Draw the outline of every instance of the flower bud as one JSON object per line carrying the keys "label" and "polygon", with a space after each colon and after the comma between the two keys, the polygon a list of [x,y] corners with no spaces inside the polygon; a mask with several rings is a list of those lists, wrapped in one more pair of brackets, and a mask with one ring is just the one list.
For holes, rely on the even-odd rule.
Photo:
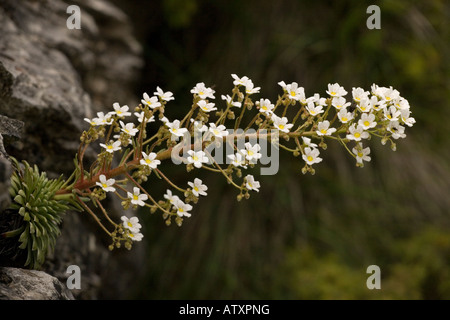
{"label": "flower bud", "polygon": [[307,166],[304,166],[301,171],[303,173],[301,174],[305,174],[309,171],[308,170]]}
{"label": "flower bud", "polygon": [[392,141],[391,146],[392,151],[396,151],[396,143],[393,142]]}

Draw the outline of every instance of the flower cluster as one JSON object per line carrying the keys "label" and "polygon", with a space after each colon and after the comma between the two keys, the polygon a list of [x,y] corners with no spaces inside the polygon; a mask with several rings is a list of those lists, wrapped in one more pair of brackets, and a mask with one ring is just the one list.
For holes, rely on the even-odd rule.
{"label": "flower cluster", "polygon": [[[411,114],[409,103],[399,92],[391,87],[381,87],[373,84],[370,91],[353,87],[351,93],[337,83],[329,84],[323,95],[316,93],[307,97],[305,89],[294,82],[287,84],[283,81],[279,82],[282,92],[274,102],[267,98],[253,99],[254,95],[259,94],[261,88],[255,86],[251,79],[231,74],[234,86],[230,94],[221,95],[223,107],[215,103],[215,91],[202,82],[195,85],[191,90],[193,101],[191,108],[182,119],[168,119],[165,114],[166,104],[175,99],[172,93],[158,87],[152,96],[144,92],[140,103],[132,112],[127,105],[113,104],[113,110],[107,113],[99,112],[93,119],[85,119],[89,124],[89,129],[83,132],[76,160],[77,168],[61,193],[71,193],[113,239],[113,247],[124,241],[127,248],[131,247],[131,243],[142,239],[138,217],[122,217],[123,224],[117,224],[111,219],[101,203],[108,193],[118,196],[125,209],[148,208],[151,213],[160,211],[166,224],[170,225],[173,219],[180,226],[185,218],[191,217],[193,208],[201,196],[207,196],[208,187],[197,176],[184,185],[176,185],[161,169],[162,161],[171,158],[186,166],[186,170],[194,173],[201,168],[222,175],[228,183],[240,190],[237,199],[248,198],[251,191],[258,192],[261,186],[251,170],[263,161],[265,155],[260,141],[265,141],[300,158],[301,172],[315,174],[314,166],[322,162],[321,151],[327,148],[327,139],[341,144],[355,160],[358,167],[371,160],[370,151],[367,141],[373,137],[380,138],[382,145],[390,141],[393,150],[396,146],[394,141],[405,137],[405,128],[413,126],[415,121]],[[144,182],[153,177],[166,182],[169,186],[159,201],[150,193]],[[84,155],[88,146],[92,145],[101,150],[87,171],[84,166]],[[114,227],[112,233],[85,202],[88,197]],[[210,149],[225,144],[232,152],[225,155],[224,161],[220,162]],[[189,150],[180,154],[184,146]],[[256,112],[248,114],[255,106]]]}

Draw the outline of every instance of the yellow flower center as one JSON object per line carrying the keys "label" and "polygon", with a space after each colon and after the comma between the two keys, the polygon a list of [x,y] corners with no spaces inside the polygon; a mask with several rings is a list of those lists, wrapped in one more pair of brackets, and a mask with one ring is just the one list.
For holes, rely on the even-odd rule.
{"label": "yellow flower center", "polygon": [[291,91],[290,94],[292,96],[296,96],[296,92],[295,91]]}
{"label": "yellow flower center", "polygon": [[356,132],[355,134],[354,132],[354,137],[358,138],[362,135],[358,132]]}
{"label": "yellow flower center", "polygon": [[365,122],[364,120],[364,126],[368,127],[370,124],[370,122],[366,120]]}
{"label": "yellow flower center", "polygon": [[249,151],[247,152],[249,156],[253,156],[254,154],[255,153],[251,150],[247,150]]}
{"label": "yellow flower center", "polygon": [[343,117],[340,119],[344,122],[348,121],[348,118],[344,116],[345,117]]}
{"label": "yellow flower center", "polygon": [[132,223],[131,222],[127,222],[127,224],[129,227],[133,227]]}
{"label": "yellow flower center", "polygon": [[327,132],[327,130],[326,129],[322,129],[319,131],[323,134],[326,134]]}
{"label": "yellow flower center", "polygon": [[151,164],[152,162],[153,161],[149,159],[145,159],[145,161],[147,164]]}
{"label": "yellow flower center", "polygon": [[200,189],[196,186],[194,186],[194,190],[198,192],[199,190]]}
{"label": "yellow flower center", "polygon": [[181,212],[184,212],[184,209],[182,208],[177,209]]}
{"label": "yellow flower center", "polygon": [[198,161],[200,159],[195,155],[191,158],[195,161]]}
{"label": "yellow flower center", "polygon": [[129,233],[128,236],[132,238],[134,237],[134,234],[133,233]]}
{"label": "yellow flower center", "polygon": [[329,93],[332,95],[336,95],[336,92],[333,91]]}
{"label": "yellow flower center", "polygon": [[220,132],[216,129],[214,129],[213,132],[215,135],[220,135]]}
{"label": "yellow flower center", "polygon": [[139,200],[139,199],[138,195],[133,195],[133,200]]}
{"label": "yellow flower center", "polygon": [[279,127],[279,129],[283,130],[285,127],[283,124],[280,124]]}
{"label": "yellow flower center", "polygon": [[362,152],[358,152],[357,156],[358,154],[358,157],[362,158],[363,157],[363,153]]}
{"label": "yellow flower center", "polygon": [[107,149],[112,150],[113,148],[113,146],[111,145],[107,145]]}
{"label": "yellow flower center", "polygon": [[307,159],[310,163],[311,162],[313,161],[313,157],[312,156],[308,156]]}
{"label": "yellow flower center", "polygon": [[105,188],[109,187],[108,186],[106,183],[102,183],[102,187]]}
{"label": "yellow flower center", "polygon": [[199,95],[204,95],[204,93],[205,92],[201,91],[200,90]]}

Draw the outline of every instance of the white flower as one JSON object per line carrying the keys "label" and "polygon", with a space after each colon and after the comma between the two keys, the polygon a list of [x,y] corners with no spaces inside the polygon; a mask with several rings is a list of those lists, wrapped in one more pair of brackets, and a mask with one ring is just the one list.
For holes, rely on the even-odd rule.
{"label": "white flower", "polygon": [[274,104],[271,103],[269,99],[260,99],[259,103],[258,101],[259,108],[259,112],[265,113],[267,115],[271,115],[274,108]]}
{"label": "white flower", "polygon": [[95,118],[91,119],[87,118],[84,118],[84,121],[88,122],[91,126],[96,126],[101,125],[101,123],[99,119],[100,118]]}
{"label": "white flower", "polygon": [[278,81],[278,86],[279,84],[282,88],[282,89],[286,91],[286,87],[287,87],[286,83],[284,81],[280,81],[279,83]]}
{"label": "white flower", "polygon": [[350,134],[347,134],[346,137],[347,139],[357,141],[361,141],[361,139],[366,139],[370,136],[368,132],[364,131],[364,128],[360,125],[359,124],[356,128],[356,124],[354,122],[349,128],[349,130]]}
{"label": "white flower", "polygon": [[261,183],[255,180],[253,175],[248,175],[245,177],[246,187],[249,190],[253,190],[259,192],[260,184]]}
{"label": "white flower", "polygon": [[410,108],[409,102],[405,99],[401,97],[397,99],[392,103],[401,111],[407,110],[411,109]]}
{"label": "white flower", "polygon": [[167,189],[166,192],[166,194],[164,194],[164,198],[168,200],[171,203],[169,204],[173,204],[177,201],[181,199],[176,195],[173,195],[171,190],[169,189]]}
{"label": "white flower", "polygon": [[336,129],[334,128],[329,128],[330,124],[331,123],[327,120],[323,121],[318,123],[318,127],[316,133],[320,136],[325,136],[330,135],[336,131]]}
{"label": "white flower", "polygon": [[104,148],[105,148],[108,153],[112,153],[121,149],[121,143],[122,142],[118,141],[113,142],[111,141],[106,144],[100,143],[100,146]]}
{"label": "white flower", "polygon": [[314,102],[311,101],[307,103],[306,109],[310,115],[315,116],[319,114],[324,112],[323,107],[320,105],[316,106]]}
{"label": "white flower", "polygon": [[227,157],[232,160],[231,164],[236,167],[242,167],[246,169],[247,167],[245,164],[245,158],[239,153],[235,153],[237,154],[228,155]]}
{"label": "white flower", "polygon": [[122,128],[121,127],[121,131],[126,133],[130,135],[131,136],[135,136],[138,131],[139,131],[138,129],[134,127],[134,123],[129,123],[125,124],[121,121],[119,121]]}
{"label": "white flower", "polygon": [[207,112],[213,111],[218,109],[213,106],[216,104],[212,103],[208,103],[204,100],[200,100],[197,104],[203,111],[209,113]]}
{"label": "white flower", "polygon": [[254,87],[254,86],[253,82],[249,79],[244,84],[246,89],[245,90],[248,96],[249,95],[256,93],[259,93],[260,87]]}
{"label": "white flower", "polygon": [[345,96],[347,93],[347,91],[337,83],[333,83],[335,84],[328,84],[328,90],[326,91],[329,95],[333,97],[340,96]]}
{"label": "white flower", "polygon": [[231,75],[235,80],[234,79],[233,83],[235,86],[239,86],[243,85],[244,86],[249,80],[252,81],[246,76],[240,78],[235,74],[231,74]]}
{"label": "white flower", "polygon": [[352,96],[354,101],[359,102],[365,99],[368,99],[369,93],[369,92],[364,90],[363,88],[357,87],[358,88],[353,87],[352,90]]}
{"label": "white flower", "polygon": [[156,96],[148,97],[150,96],[146,93],[143,94],[143,99],[141,99],[141,102],[146,105],[150,107],[152,109],[156,108],[161,106],[161,104]]}
{"label": "white flower", "polygon": [[416,121],[413,117],[410,117],[411,112],[410,111],[409,109],[400,109],[401,116],[400,114],[400,116],[403,123],[410,127],[412,127]]}
{"label": "white flower", "polygon": [[165,116],[164,116],[160,118],[160,121],[164,123],[165,124],[170,123],[168,118]]}
{"label": "white flower", "polygon": [[106,116],[103,112],[99,112],[97,113],[97,117],[98,118],[92,119],[96,121],[97,125],[110,125],[113,121],[113,119],[111,119],[111,113],[107,113]]}
{"label": "white flower", "polygon": [[192,215],[188,212],[194,208],[190,205],[183,202],[182,200],[178,199],[179,200],[175,200],[173,204],[177,211],[178,212],[176,212],[178,216],[182,217],[184,216],[189,217]]}
{"label": "white flower", "polygon": [[129,108],[127,105],[125,105],[121,107],[119,104],[120,103],[115,102],[113,105],[114,111],[110,112],[111,114],[115,114],[120,117],[124,117],[132,115],[131,114],[131,112],[128,112]]}
{"label": "white flower", "polygon": [[377,124],[377,122],[375,120],[375,115],[371,113],[370,114],[366,113],[363,113],[361,116],[360,120],[358,121],[358,125],[361,125],[365,131],[366,130],[372,128],[374,128]]}
{"label": "white flower", "polygon": [[229,105],[230,103],[232,107],[233,106],[240,108],[242,104],[242,103],[237,101],[233,102],[232,101],[232,97],[228,95],[224,96],[226,95],[221,95],[221,99],[226,101]]}
{"label": "white flower", "polygon": [[138,217],[133,217],[129,218],[125,216],[122,216],[121,219],[123,222],[123,227],[134,233],[138,233],[142,227],[139,221]]}
{"label": "white flower", "polygon": [[405,132],[404,134],[405,128],[406,127],[401,126],[398,121],[390,121],[387,127],[387,130],[391,132],[394,139],[405,138],[406,136]]}
{"label": "white flower", "polygon": [[346,102],[346,99],[343,97],[333,97],[332,101],[332,105],[338,110],[344,109],[352,104],[350,103],[352,102]]}
{"label": "white flower", "polygon": [[133,189],[133,193],[127,192],[128,198],[132,199],[131,200],[131,203],[134,205],[144,206],[145,204],[145,202],[148,198],[149,197],[145,194],[140,194],[140,190],[138,187],[134,187]]}
{"label": "white flower", "polygon": [[289,131],[293,126],[293,124],[288,124],[288,120],[287,117],[283,117],[281,118],[273,114],[272,116],[272,120],[275,127],[279,130],[283,132],[288,133]]}
{"label": "white flower", "polygon": [[194,165],[197,168],[201,168],[203,164],[203,163],[207,163],[210,161],[209,160],[205,152],[203,151],[198,151],[188,150],[187,152],[189,155],[188,159],[187,157],[187,162]]}
{"label": "white flower", "polygon": [[[140,123],[142,123],[142,120],[143,122],[145,116],[145,112],[143,111],[141,112],[135,112],[134,114],[137,118]],[[151,116],[150,119],[146,118],[146,123],[154,122],[155,121],[155,117],[153,116]]]}
{"label": "white flower", "polygon": [[257,142],[253,147],[250,142],[247,142],[244,144],[246,149],[241,149],[240,152],[245,155],[245,158],[250,161],[260,159],[262,156],[261,152],[260,154],[259,152],[261,147],[260,146]]}
{"label": "white flower", "polygon": [[204,185],[201,179],[196,178],[195,177],[194,182],[188,182],[188,185],[192,188],[192,192],[197,198],[200,195],[206,196],[207,195],[206,190],[208,190],[208,186]]}
{"label": "white flower", "polygon": [[401,116],[401,112],[394,106],[390,106],[389,109],[386,105],[383,110],[384,114],[384,118],[389,120],[392,121],[398,121],[400,116]]}
{"label": "white flower", "polygon": [[210,88],[207,88],[203,82],[199,83],[197,83],[195,87],[190,91],[191,93],[196,94],[202,99],[210,98],[213,99],[215,98],[214,94],[214,90]]}
{"label": "white flower", "polygon": [[165,92],[164,92],[158,85],[156,93],[155,91],[154,94],[155,95],[159,96],[161,100],[167,101],[174,100],[173,93],[169,91]]}
{"label": "white flower", "polygon": [[305,145],[308,147],[314,148],[318,146],[317,144],[311,142],[311,139],[306,137],[302,137],[302,139]]}
{"label": "white flower", "polygon": [[320,163],[322,160],[323,159],[319,157],[320,153],[318,149],[314,148],[307,147],[304,149],[304,153],[302,156],[303,160],[309,165],[312,165],[316,163]]}
{"label": "white flower", "polygon": [[306,103],[313,102],[317,105],[324,106],[326,106],[326,98],[321,98],[319,94],[317,93],[314,94],[314,95],[306,99]]}
{"label": "white flower", "polygon": [[99,176],[99,182],[96,182],[96,185],[100,186],[104,191],[109,192],[113,192],[116,190],[113,186],[115,183],[115,179],[106,179],[106,176],[102,174],[102,175]]}
{"label": "white flower", "polygon": [[178,140],[178,138],[182,136],[189,131],[185,128],[180,128],[180,121],[178,120],[174,120],[172,123],[168,121],[165,124],[169,129],[172,135],[172,140]]}
{"label": "white flower", "polygon": [[357,108],[362,112],[370,112],[373,106],[373,103],[370,102],[372,101],[368,99],[364,99],[357,103]]}
{"label": "white flower", "polygon": [[208,127],[207,126],[202,123],[204,122],[199,121],[195,121],[195,120],[191,118],[190,121],[193,122],[193,126],[194,130],[200,132],[204,132],[208,131]]}
{"label": "white flower", "polygon": [[352,151],[356,156],[357,163],[362,164],[364,160],[365,161],[369,162],[371,159],[370,155],[369,157],[370,152],[370,148],[368,147],[363,149],[363,147],[361,143],[358,143],[357,146],[352,149]]}
{"label": "white flower", "polygon": [[342,123],[346,123],[354,118],[352,113],[347,111],[347,110],[343,108],[344,109],[340,109],[338,113],[337,112],[338,117],[341,122]]}
{"label": "white flower", "polygon": [[305,94],[304,89],[303,87],[298,87],[298,83],[294,82],[293,83],[286,85],[284,89],[285,89],[288,95],[288,98],[292,100],[300,101],[300,100],[305,98]]}
{"label": "white flower", "polygon": [[153,169],[155,169],[161,162],[160,160],[156,159],[157,155],[156,153],[152,152],[149,154],[144,153],[146,152],[142,152],[143,159],[140,160],[140,164],[143,165],[147,166]]}
{"label": "white flower", "polygon": [[220,125],[216,127],[217,126],[213,123],[210,123],[209,127],[209,131],[216,137],[218,138],[222,138],[228,135],[229,133],[224,125]]}
{"label": "white flower", "polygon": [[378,100],[377,96],[371,96],[369,100],[369,106],[370,104],[369,112],[372,109],[376,111],[377,111],[384,108],[385,104],[385,101],[378,101]]}
{"label": "white flower", "polygon": [[134,232],[128,231],[127,236],[134,241],[141,241],[143,237],[143,234],[139,232]]}
{"label": "white flower", "polygon": [[384,93],[384,91],[388,88],[382,87],[377,86],[379,85],[373,84],[372,84],[371,89],[372,94],[379,97],[383,97]]}
{"label": "white flower", "polygon": [[391,87],[389,88],[385,88],[382,92],[382,93],[381,97],[388,102],[392,100],[395,100],[399,98],[400,96],[400,95],[399,91]]}

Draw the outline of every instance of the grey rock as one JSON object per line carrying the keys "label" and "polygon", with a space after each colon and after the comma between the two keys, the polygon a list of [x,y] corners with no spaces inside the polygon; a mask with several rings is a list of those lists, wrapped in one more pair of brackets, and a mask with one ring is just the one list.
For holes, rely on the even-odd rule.
{"label": "grey rock", "polygon": [[[110,111],[114,102],[134,106],[139,100],[134,91],[143,62],[141,46],[133,35],[130,21],[124,12],[109,1],[99,0],[77,0],[68,2],[59,0],[21,1],[13,0],[0,0],[0,114],[9,126],[3,126],[5,147],[9,155],[36,165],[52,178],[63,174],[67,176],[73,171],[73,159],[77,151],[80,135],[89,125],[82,119],[94,117],[97,111]],[[135,283],[140,263],[144,258],[144,245],[136,245],[132,251],[111,252],[107,249],[110,240],[101,237],[102,232],[88,214],[68,212],[63,220],[61,233],[53,253],[48,258],[42,269],[64,281],[67,277],[66,270],[69,265],[78,264],[82,271],[82,289],[73,292],[75,298],[86,299],[109,298],[124,298]],[[68,16],[67,7],[72,4],[80,5],[81,13],[81,29],[67,29],[66,22]],[[0,159],[0,177],[4,184],[0,186],[0,193],[8,189],[9,164]],[[111,201],[105,205],[112,217],[119,217],[124,214],[119,201]],[[85,157],[90,160],[93,154],[92,150]]]}
{"label": "grey rock", "polygon": [[74,296],[68,288],[56,278],[42,271],[19,269],[21,268],[0,267],[0,300],[74,300]]}
{"label": "grey rock", "polygon": [[3,146],[3,138],[0,133],[0,212],[8,208],[10,204],[11,200],[10,198],[8,189],[10,185],[10,179],[12,172],[11,165],[6,157],[6,153]]}

